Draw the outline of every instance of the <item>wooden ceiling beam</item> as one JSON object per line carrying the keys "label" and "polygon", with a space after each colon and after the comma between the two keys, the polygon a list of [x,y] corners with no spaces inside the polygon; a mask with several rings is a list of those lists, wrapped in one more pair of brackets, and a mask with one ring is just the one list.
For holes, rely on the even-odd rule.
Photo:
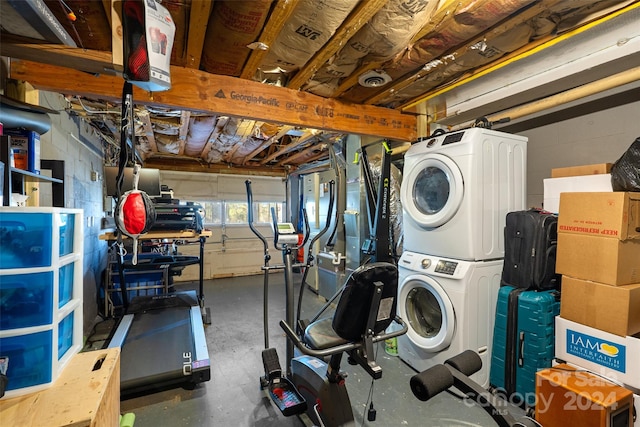
{"label": "wooden ceiling beam", "polygon": [[146,110],[141,110],[137,112],[138,118],[142,121],[146,139],[153,153],[157,153],[158,151],[157,145],[155,139],[153,128],[150,118],[149,112]]}
{"label": "wooden ceiling beam", "polygon": [[377,12],[385,6],[388,0],[368,0],[366,1],[361,1],[356,8],[343,23],[333,36],[313,57],[305,66],[298,71],[288,83],[287,87],[291,89],[299,89],[337,52],[347,43],[349,39],[355,35]]}
{"label": "wooden ceiling beam", "polygon": [[265,176],[284,177],[288,174],[285,168],[251,166],[245,167],[238,165],[232,165],[232,167],[225,163],[203,163],[194,158],[176,158],[173,156],[162,156],[156,155],[145,160],[144,167],[168,170],[178,170],[186,172],[208,173],[231,174],[237,174],[255,176]]}
{"label": "wooden ceiling beam", "polygon": [[275,142],[280,140],[285,134],[295,127],[286,125],[279,130],[279,132],[270,138],[264,143],[255,149],[244,158],[241,165],[244,165],[251,160],[261,152],[265,150]]}
{"label": "wooden ceiling beam", "polygon": [[[4,56],[12,58],[19,58],[25,60],[61,66],[97,75],[105,73],[115,75],[112,62],[112,56],[110,52],[104,52],[86,49],[75,48],[60,44],[47,43],[42,40],[28,38],[2,32],[0,36],[0,56]],[[34,64],[36,68],[41,64]]]}
{"label": "wooden ceiling beam", "polygon": [[253,50],[244,66],[240,76],[243,79],[252,79],[266,54],[268,50],[273,44],[298,3],[290,0],[278,0],[275,5],[258,40],[265,49],[258,47]]}
{"label": "wooden ceiling beam", "polygon": [[189,110],[183,110],[181,113],[179,133],[178,135],[179,147],[179,155],[183,155],[185,150],[186,144],[186,140],[188,136],[189,129],[190,123],[190,118],[191,116]]}
{"label": "wooden ceiling beam", "polygon": [[270,155],[261,161],[260,164],[264,165],[275,159],[280,156],[287,153],[308,142],[312,138],[316,136],[318,132],[313,130],[306,130],[304,134],[294,141],[281,148]]}
{"label": "wooden ceiling beam", "polygon": [[186,53],[186,67],[191,68],[198,69],[200,65],[202,53],[204,45],[206,31],[209,19],[214,3],[213,1],[191,1],[190,6],[189,26],[188,31]]}
{"label": "wooden ceiling beam", "polygon": [[224,129],[230,118],[225,116],[226,117],[221,117],[217,119],[216,123],[213,130],[209,136],[207,142],[204,146],[200,155],[200,159],[201,158],[206,160],[210,151],[211,151],[220,134]]}
{"label": "wooden ceiling beam", "polygon": [[[209,74],[199,70],[171,66],[172,88],[166,91],[150,93],[134,86],[134,99],[137,104],[161,106],[170,108],[185,109],[222,115],[229,115],[241,118],[355,134],[367,135],[398,140],[415,140],[417,136],[417,120],[415,115],[402,113],[396,110],[376,106],[349,104],[303,92],[227,76]],[[101,75],[91,75],[72,69],[18,59],[13,59],[11,66],[11,77],[29,82],[37,89],[119,102],[124,79],[115,76]]]}
{"label": "wooden ceiling beam", "polygon": [[303,150],[298,153],[289,156],[276,164],[276,166],[280,166],[289,165],[295,163],[299,159],[304,158],[309,155],[309,154],[319,150],[321,152],[327,149],[327,143],[321,143],[319,144],[313,144],[309,147]]}

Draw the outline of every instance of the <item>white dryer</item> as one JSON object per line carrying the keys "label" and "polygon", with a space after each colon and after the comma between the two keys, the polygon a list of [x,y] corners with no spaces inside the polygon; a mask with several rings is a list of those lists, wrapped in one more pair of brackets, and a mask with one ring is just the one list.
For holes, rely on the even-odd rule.
{"label": "white dryer", "polygon": [[406,363],[419,372],[441,363],[469,348],[479,353],[482,361],[482,369],[471,377],[484,387],[488,387],[495,311],[502,268],[502,260],[471,262],[424,255],[405,251],[402,255],[399,264],[399,282],[397,306],[399,314],[408,324],[408,333],[398,338],[398,355]]}
{"label": "white dryer", "polygon": [[463,260],[485,260],[502,258],[504,254],[504,241],[503,232],[506,214],[511,211],[525,209],[526,189],[526,137],[480,128],[471,128],[464,130],[428,138],[414,144],[405,155],[401,199],[403,210],[404,250]]}

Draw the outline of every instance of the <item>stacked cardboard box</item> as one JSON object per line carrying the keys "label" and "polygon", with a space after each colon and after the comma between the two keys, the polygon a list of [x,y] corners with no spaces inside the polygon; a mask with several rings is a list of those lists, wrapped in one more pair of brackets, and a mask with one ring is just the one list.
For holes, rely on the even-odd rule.
{"label": "stacked cardboard box", "polygon": [[640,389],[640,370],[631,367],[636,361],[626,353],[626,348],[640,348],[640,329],[640,193],[618,192],[583,192],[579,193],[561,193],[560,200],[556,272],[562,275],[562,292],[560,316],[556,320],[556,356],[561,359],[592,370],[605,370],[609,377]]}
{"label": "stacked cardboard box", "polygon": [[551,178],[544,179],[543,183],[544,185],[543,206],[545,210],[555,213],[559,213],[560,194],[567,192],[608,192],[613,191],[611,181],[611,176],[610,172],[612,165],[611,163],[597,164],[551,169]]}

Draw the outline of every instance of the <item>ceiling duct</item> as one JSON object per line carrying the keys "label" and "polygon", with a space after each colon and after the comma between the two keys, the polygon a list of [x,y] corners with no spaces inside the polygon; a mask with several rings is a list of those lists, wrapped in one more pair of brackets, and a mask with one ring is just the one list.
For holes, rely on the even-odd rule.
{"label": "ceiling duct", "polygon": [[361,86],[371,88],[384,86],[392,80],[390,76],[386,72],[377,70],[371,70],[364,73],[359,77],[358,81]]}

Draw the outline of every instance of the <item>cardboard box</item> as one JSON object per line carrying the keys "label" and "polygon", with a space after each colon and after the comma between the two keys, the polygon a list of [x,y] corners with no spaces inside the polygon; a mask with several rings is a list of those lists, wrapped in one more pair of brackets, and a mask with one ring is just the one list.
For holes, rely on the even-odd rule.
{"label": "cardboard box", "polygon": [[555,321],[556,332],[555,339],[555,354],[558,359],[584,368],[617,382],[640,390],[640,364],[637,357],[640,353],[640,337],[629,336],[623,337],[593,328],[556,316]]}
{"label": "cardboard box", "polygon": [[584,165],[560,168],[553,168],[551,171],[551,178],[555,178],[577,176],[591,175],[602,174],[609,174],[611,170],[613,163],[603,163],[597,164]]}
{"label": "cardboard box", "polygon": [[562,280],[561,315],[565,319],[621,336],[633,335],[640,332],[640,283],[622,286],[615,286],[563,276]]}
{"label": "cardboard box", "polygon": [[640,239],[621,241],[617,239],[589,235],[566,233],[559,233],[556,257],[556,273],[581,279],[617,286],[640,283]]}
{"label": "cardboard box", "polygon": [[589,175],[569,177],[553,178],[548,178],[543,180],[544,189],[543,198],[544,199],[543,206],[545,210],[555,213],[559,213],[559,208],[560,194],[567,192],[612,192],[611,174],[600,174],[598,175]]}
{"label": "cardboard box", "polygon": [[14,162],[14,167],[20,169],[26,170],[36,174],[40,174],[40,136],[38,132],[19,129],[8,129],[4,132],[11,137],[11,146]]}
{"label": "cardboard box", "polygon": [[561,427],[570,426],[593,427],[629,426],[633,417],[633,393],[629,390],[593,374],[579,370],[567,364],[560,364],[553,367],[541,370],[536,373],[536,395],[535,418],[537,422],[546,427]]}
{"label": "cardboard box", "polygon": [[640,193],[628,192],[581,192],[579,193],[562,193],[560,197],[560,213],[558,219],[558,232],[584,234],[616,238],[620,240],[635,239],[640,239]]}

